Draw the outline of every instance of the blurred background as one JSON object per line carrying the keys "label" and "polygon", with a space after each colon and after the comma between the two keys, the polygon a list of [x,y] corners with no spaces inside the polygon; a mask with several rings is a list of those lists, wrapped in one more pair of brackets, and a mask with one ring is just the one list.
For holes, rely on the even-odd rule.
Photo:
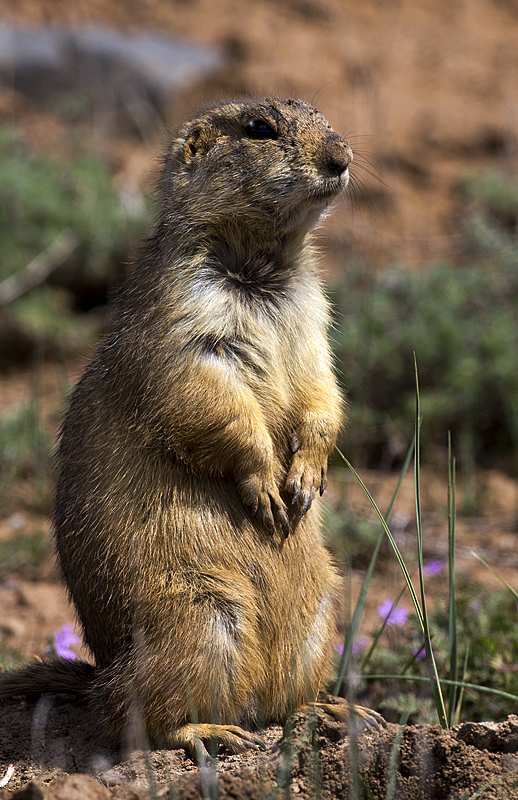
{"label": "blurred background", "polygon": [[[205,101],[242,95],[299,96],[317,106],[353,148],[352,186],[317,233],[335,321],[332,337],[340,379],[350,398],[350,425],[340,444],[351,461],[369,476],[374,495],[387,502],[413,436],[415,411],[414,351],[419,367],[424,465],[423,498],[428,528],[427,555],[445,556],[438,531],[445,527],[448,430],[457,456],[462,568],[469,549],[489,547],[510,581],[514,579],[518,496],[518,0],[304,0],[81,0],[0,0],[0,579],[1,635],[5,646],[20,652],[42,652],[49,632],[72,617],[64,600],[56,601],[56,577],[48,545],[54,443],[68,392],[109,323],[109,306],[155,217],[153,189],[167,132]],[[329,496],[328,525],[338,558],[361,571],[378,534],[365,516],[365,503],[338,462]],[[396,525],[400,538],[411,534],[412,486],[401,495]],[[470,574],[491,586],[492,576],[470,561]]]}

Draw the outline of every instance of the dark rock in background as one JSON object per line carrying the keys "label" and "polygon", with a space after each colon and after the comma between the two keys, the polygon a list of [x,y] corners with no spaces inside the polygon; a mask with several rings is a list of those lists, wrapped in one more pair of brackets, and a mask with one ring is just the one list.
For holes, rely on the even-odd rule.
{"label": "dark rock in background", "polygon": [[122,34],[106,27],[37,27],[0,24],[0,81],[3,85],[31,98],[33,102],[47,107],[65,96],[76,93],[77,108],[86,110],[110,120],[112,128],[129,124],[144,137],[157,114],[164,120],[174,95],[199,79],[206,78],[222,67],[223,57],[218,49],[150,31],[134,34]]}

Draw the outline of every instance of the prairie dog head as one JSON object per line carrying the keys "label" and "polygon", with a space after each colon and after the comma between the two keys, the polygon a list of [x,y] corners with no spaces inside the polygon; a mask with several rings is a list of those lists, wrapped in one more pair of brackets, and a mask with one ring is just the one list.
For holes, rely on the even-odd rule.
{"label": "prairie dog head", "polygon": [[347,186],[349,178],[348,168],[353,156],[348,143],[340,137],[318,111],[302,100],[269,98],[259,101],[230,102],[216,106],[182,126],[167,155],[162,185],[164,205],[177,199],[186,204],[193,218],[210,225],[226,220],[263,225],[280,233],[311,227],[334,198]]}

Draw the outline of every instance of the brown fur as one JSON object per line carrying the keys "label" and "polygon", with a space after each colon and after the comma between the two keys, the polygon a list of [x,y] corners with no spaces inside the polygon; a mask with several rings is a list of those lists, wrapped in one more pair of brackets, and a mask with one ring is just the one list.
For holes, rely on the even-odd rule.
{"label": "brown fur", "polygon": [[[317,111],[303,101],[270,99],[218,105],[182,127],[167,152],[161,183],[161,220],[117,304],[113,329],[78,383],[62,430],[54,518],[56,544],[61,569],[97,667],[88,690],[111,731],[120,736],[133,703],[139,708],[149,734],[169,746],[192,746],[192,721],[221,727],[209,729],[232,750],[256,743],[256,738],[233,725],[256,713],[261,721],[283,721],[289,712],[314,699],[326,680],[334,636],[333,599],[338,579],[322,541],[318,506],[326,481],[327,462],[342,420],[342,402],[332,370],[326,334],[328,312],[307,234],[334,196],[346,186],[351,150]],[[252,139],[247,125],[254,119],[269,123],[275,138]]]}

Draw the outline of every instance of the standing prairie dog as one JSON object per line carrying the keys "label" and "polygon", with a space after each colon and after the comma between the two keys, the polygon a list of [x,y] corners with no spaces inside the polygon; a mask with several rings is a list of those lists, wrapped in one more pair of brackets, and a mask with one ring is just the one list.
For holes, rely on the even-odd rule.
{"label": "standing prairie dog", "polygon": [[226,102],[183,124],[167,151],[160,185],[162,213],[156,230],[118,300],[112,333],[104,341],[76,387],[61,433],[54,525],[58,560],[96,665],[56,660],[1,677],[0,696],[25,689],[86,691],[113,734],[121,735],[133,704],[139,709],[149,735],[164,746],[194,749],[196,737],[214,738],[234,752],[260,744],[256,735],[237,726],[255,715],[263,722],[281,721],[316,698],[327,677],[335,632],[333,602],[338,580],[322,538],[318,504],[326,485],[327,462],[342,421],[343,405],[332,369],[327,337],[328,314],[308,234],[335,196],[347,186],[352,150],[315,109],[299,99]]}

